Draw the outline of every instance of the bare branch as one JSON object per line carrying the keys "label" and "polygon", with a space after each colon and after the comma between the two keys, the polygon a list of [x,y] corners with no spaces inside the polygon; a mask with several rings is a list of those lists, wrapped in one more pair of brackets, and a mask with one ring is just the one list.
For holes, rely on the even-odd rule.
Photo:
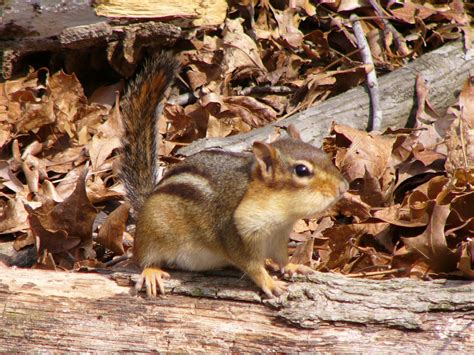
{"label": "bare branch", "polygon": [[367,67],[367,85],[371,101],[371,106],[372,112],[367,127],[369,131],[373,130],[380,131],[382,126],[382,111],[380,101],[379,87],[375,70],[375,68],[369,46],[360,22],[357,15],[353,14],[349,17],[353,24],[353,30],[359,47],[361,51],[361,55],[364,63]]}
{"label": "bare branch", "polygon": [[388,20],[382,8],[377,0],[369,0],[371,5],[385,26],[384,31],[389,31],[393,36],[393,38],[397,46],[400,51],[401,55],[405,56],[409,55],[411,51],[407,47],[405,38],[402,36]]}

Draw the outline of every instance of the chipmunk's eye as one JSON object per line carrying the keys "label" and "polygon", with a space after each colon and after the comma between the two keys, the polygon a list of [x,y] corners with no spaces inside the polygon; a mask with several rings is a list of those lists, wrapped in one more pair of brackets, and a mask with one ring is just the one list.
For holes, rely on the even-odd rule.
{"label": "chipmunk's eye", "polygon": [[305,165],[301,164],[299,164],[294,167],[294,171],[297,176],[302,177],[306,177],[311,175],[312,174],[310,169]]}

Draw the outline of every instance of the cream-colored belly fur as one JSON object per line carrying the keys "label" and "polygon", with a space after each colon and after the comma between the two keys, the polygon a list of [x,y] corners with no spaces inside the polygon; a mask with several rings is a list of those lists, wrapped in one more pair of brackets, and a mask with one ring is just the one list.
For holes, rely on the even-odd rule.
{"label": "cream-colored belly fur", "polygon": [[155,252],[147,254],[148,260],[144,262],[149,265],[157,264],[166,267],[185,270],[200,271],[216,269],[231,265],[228,261],[214,252],[202,246],[189,244],[187,245],[183,245],[178,249],[172,250],[156,250]]}

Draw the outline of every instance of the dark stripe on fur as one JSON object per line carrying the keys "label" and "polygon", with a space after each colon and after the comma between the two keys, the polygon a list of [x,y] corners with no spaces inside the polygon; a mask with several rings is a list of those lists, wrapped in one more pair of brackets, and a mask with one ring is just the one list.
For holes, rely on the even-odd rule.
{"label": "dark stripe on fur", "polygon": [[197,188],[189,184],[183,183],[170,183],[163,186],[158,186],[154,193],[155,194],[166,194],[176,196],[186,200],[195,201],[202,201],[206,199],[202,192]]}

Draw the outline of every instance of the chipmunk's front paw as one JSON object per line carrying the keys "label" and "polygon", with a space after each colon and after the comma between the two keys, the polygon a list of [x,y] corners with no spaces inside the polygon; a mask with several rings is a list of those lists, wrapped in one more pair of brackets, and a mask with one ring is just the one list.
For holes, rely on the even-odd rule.
{"label": "chipmunk's front paw", "polygon": [[265,284],[261,286],[262,291],[263,291],[268,298],[278,297],[287,291],[287,286],[285,282],[284,281],[276,280],[269,278]]}
{"label": "chipmunk's front paw", "polygon": [[297,264],[289,263],[284,267],[283,267],[281,271],[283,275],[293,276],[294,274],[298,274],[307,275],[313,273],[315,273],[315,270],[307,266],[301,264]]}
{"label": "chipmunk's front paw", "polygon": [[157,293],[157,285],[160,294],[164,295],[165,293],[164,284],[164,280],[170,279],[170,275],[166,272],[158,268],[149,267],[144,269],[140,276],[140,277],[135,286],[135,289],[137,292],[141,290],[144,284],[145,284],[147,296],[150,297],[156,297]]}

